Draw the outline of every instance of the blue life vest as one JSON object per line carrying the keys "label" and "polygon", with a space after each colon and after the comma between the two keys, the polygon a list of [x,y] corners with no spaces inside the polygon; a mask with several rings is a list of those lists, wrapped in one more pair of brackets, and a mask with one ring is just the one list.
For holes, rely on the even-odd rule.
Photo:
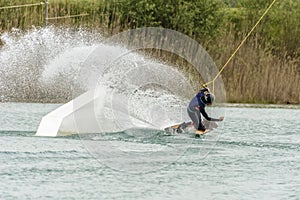
{"label": "blue life vest", "polygon": [[206,105],[205,105],[201,99],[201,97],[203,97],[205,95],[203,91],[200,91],[196,96],[198,103],[199,106],[203,108],[205,108]]}

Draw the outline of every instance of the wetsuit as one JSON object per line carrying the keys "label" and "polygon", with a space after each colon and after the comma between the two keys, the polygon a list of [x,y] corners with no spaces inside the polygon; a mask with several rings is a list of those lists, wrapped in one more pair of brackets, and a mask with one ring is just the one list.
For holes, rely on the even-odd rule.
{"label": "wetsuit", "polygon": [[[194,123],[194,127],[198,130],[204,131],[206,129],[204,125],[202,124],[201,119],[201,115],[202,113],[203,117],[209,121],[219,121],[221,120],[209,117],[205,110],[205,103],[203,102],[204,92],[209,91],[206,88],[201,90],[200,91],[191,101],[188,106],[187,111],[189,116],[193,122]],[[199,106],[199,110],[198,110],[195,108]]]}

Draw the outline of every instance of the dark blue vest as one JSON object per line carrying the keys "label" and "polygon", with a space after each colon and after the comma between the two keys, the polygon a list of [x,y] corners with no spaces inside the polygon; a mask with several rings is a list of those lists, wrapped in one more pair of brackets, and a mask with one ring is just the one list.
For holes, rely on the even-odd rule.
{"label": "dark blue vest", "polygon": [[203,91],[200,91],[196,96],[198,103],[199,106],[203,108],[205,108],[205,105],[201,99],[201,97],[203,97],[205,95]]}

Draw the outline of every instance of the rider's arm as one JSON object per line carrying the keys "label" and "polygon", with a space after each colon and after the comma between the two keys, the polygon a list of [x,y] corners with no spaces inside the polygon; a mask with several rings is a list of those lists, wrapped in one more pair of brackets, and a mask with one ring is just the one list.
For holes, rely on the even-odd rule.
{"label": "rider's arm", "polygon": [[208,120],[209,121],[220,121],[220,119],[213,118],[209,117],[204,108],[200,107],[199,108],[199,109],[204,118]]}

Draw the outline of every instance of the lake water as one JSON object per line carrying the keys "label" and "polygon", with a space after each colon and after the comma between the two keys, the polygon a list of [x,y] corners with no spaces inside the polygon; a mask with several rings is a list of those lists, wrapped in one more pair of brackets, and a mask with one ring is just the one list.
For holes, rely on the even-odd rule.
{"label": "lake water", "polygon": [[34,136],[42,116],[60,105],[54,104],[36,104],[4,103],[0,105],[0,199],[173,199],[300,199],[300,106],[283,106],[279,108],[272,106],[264,106],[260,108],[247,107],[232,105],[226,108],[225,122],[216,131],[212,132],[201,138],[194,138],[192,134],[178,135],[168,135],[161,131],[147,130],[129,130],[124,132],[95,134],[52,138]]}

